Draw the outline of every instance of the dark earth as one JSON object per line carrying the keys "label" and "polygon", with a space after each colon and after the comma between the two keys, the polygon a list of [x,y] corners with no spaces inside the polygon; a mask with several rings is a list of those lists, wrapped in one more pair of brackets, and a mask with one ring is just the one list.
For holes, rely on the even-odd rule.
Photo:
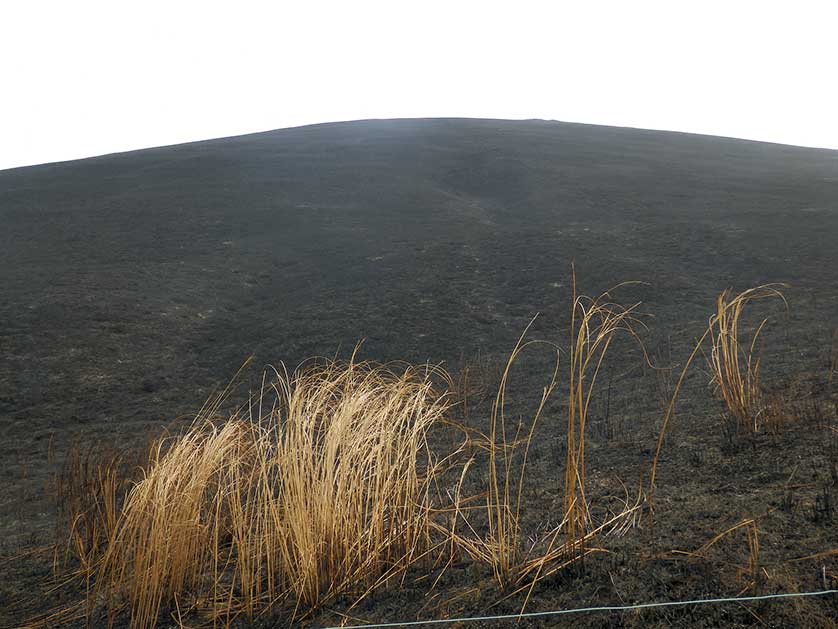
{"label": "dark earth", "polygon": [[[829,376],[838,322],[838,152],[694,135],[539,121],[436,119],[365,121],[311,126],[0,172],[0,626],[17,626],[64,601],[45,593],[52,582],[56,519],[52,480],[69,448],[105,444],[129,449],[180,418],[187,418],[254,353],[242,387],[257,383],[262,366],[282,361],[292,367],[311,355],[348,355],[361,338],[363,359],[442,363],[454,373],[467,363],[491,381],[530,319],[540,312],[529,336],[566,344],[571,300],[571,263],[575,261],[580,291],[593,296],[626,279],[646,282],[617,289],[613,298],[650,314],[642,340],[657,366],[680,367],[706,325],[719,291],[785,281],[788,313],[779,301],[754,307],[748,323],[770,316],[763,339],[763,381],[785,409],[781,428],[746,442],[722,434],[721,408],[698,361],[687,380],[660,460],[653,527],[647,516],[622,537],[602,539],[603,552],[536,587],[526,611],[836,588],[838,584],[838,386]],[[650,370],[633,344],[621,343],[609,353],[589,425],[589,500],[598,506],[646,482],[665,403],[678,372]],[[374,594],[349,613],[359,623],[518,612],[521,596],[492,607],[502,597],[487,568],[464,561],[449,568],[434,588],[418,574]],[[717,626],[836,627],[838,596],[567,616],[520,622],[521,626]],[[560,516],[566,373],[539,426],[528,476],[524,528],[533,535]],[[510,415],[531,417],[549,373],[549,356],[542,350],[519,362],[510,391]],[[759,579],[749,585],[745,529],[735,530],[699,556],[686,555],[746,518],[755,518],[760,533]],[[340,615],[326,609],[305,620],[306,627],[340,623]],[[475,398],[468,421],[486,427],[488,401]],[[476,466],[471,482],[478,492],[486,469]],[[501,626],[498,621],[453,626]]]}

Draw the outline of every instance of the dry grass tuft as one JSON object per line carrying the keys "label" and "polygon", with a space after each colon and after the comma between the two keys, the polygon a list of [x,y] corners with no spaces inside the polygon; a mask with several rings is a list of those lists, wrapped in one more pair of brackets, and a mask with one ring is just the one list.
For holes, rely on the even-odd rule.
{"label": "dry grass tuft", "polygon": [[717,387],[729,413],[722,418],[731,418],[735,425],[726,427],[752,434],[760,425],[760,416],[763,410],[761,391],[759,385],[759,357],[755,353],[757,340],[767,320],[760,323],[745,350],[739,341],[739,325],[744,308],[753,301],[778,297],[789,308],[781,289],[788,287],[784,284],[768,284],[746,290],[733,297],[730,290],[723,291],[716,299],[716,312],[710,317],[707,328],[699,339],[684,365],[667,407],[659,434],[657,445],[651,468],[650,481],[650,499],[653,497],[658,461],[669,422],[673,414],[677,397],[689,368],[707,338],[711,338],[711,353],[708,359],[712,383]]}
{"label": "dry grass tuft", "polygon": [[[442,546],[432,525],[434,479],[446,462],[435,459],[427,443],[428,431],[447,411],[449,399],[435,390],[433,381],[445,376],[439,369],[389,366],[351,361],[310,363],[293,374],[274,372],[250,404],[223,421],[213,415],[218,405],[209,405],[183,435],[159,440],[141,479],[131,489],[120,512],[113,511],[109,496],[95,513],[94,539],[108,538],[105,549],[88,568],[95,576],[95,591],[88,597],[106,601],[111,612],[128,607],[134,627],[153,627],[165,608],[179,624],[186,611],[201,611],[207,618],[228,621],[244,613],[248,618],[289,601],[296,616],[343,593],[362,594],[403,573],[406,568]],[[81,557],[93,541],[77,542]]]}
{"label": "dry grass tuft", "polygon": [[759,432],[763,407],[762,391],[760,385],[760,359],[755,350],[761,332],[768,319],[762,320],[751,337],[750,343],[744,345],[740,343],[740,322],[743,310],[752,301],[775,297],[780,299],[788,306],[780,289],[783,285],[764,285],[733,296],[728,288],[717,297],[716,312],[709,321],[708,328],[710,335],[711,351],[708,360],[713,385],[725,403],[727,412],[723,417],[729,432],[739,435],[752,435]]}

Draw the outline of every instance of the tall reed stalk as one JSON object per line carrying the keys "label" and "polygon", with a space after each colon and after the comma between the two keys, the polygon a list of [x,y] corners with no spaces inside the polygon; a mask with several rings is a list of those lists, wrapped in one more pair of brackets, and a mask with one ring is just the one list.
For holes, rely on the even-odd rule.
{"label": "tall reed stalk", "polygon": [[596,382],[608,350],[618,332],[624,332],[636,340],[643,349],[635,327],[643,326],[636,313],[640,303],[627,307],[611,302],[610,292],[631,282],[621,284],[595,298],[577,295],[575,267],[573,273],[573,295],[570,334],[567,426],[566,462],[564,480],[564,512],[567,547],[580,556],[584,553],[584,544],[590,523],[590,514],[585,492],[586,470],[585,450],[587,418]]}

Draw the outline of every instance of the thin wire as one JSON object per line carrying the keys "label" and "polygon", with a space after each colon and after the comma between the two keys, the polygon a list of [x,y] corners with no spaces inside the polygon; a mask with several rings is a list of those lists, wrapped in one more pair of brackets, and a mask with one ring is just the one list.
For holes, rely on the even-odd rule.
{"label": "thin wire", "polygon": [[606,606],[522,613],[516,614],[438,619],[415,621],[408,621],[342,626],[338,625],[326,627],[323,629],[370,629],[390,627],[400,627],[445,624],[461,622],[469,622],[503,620],[509,620],[589,612],[616,611],[624,611],[649,608],[716,603],[741,602],[789,598],[819,596],[830,594],[838,594],[838,590],[833,589],[821,591],[796,593],[784,593],[768,595],[677,601],[671,601],[620,606]]}

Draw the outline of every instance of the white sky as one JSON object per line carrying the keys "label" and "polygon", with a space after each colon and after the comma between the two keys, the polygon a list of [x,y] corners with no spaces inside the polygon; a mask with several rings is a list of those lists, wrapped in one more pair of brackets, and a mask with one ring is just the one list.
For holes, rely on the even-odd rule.
{"label": "white sky", "polygon": [[705,133],[838,149],[838,3],[795,1],[575,1],[571,2],[363,1],[168,1],[0,0],[0,169],[312,123],[368,118],[440,117],[538,118]]}

